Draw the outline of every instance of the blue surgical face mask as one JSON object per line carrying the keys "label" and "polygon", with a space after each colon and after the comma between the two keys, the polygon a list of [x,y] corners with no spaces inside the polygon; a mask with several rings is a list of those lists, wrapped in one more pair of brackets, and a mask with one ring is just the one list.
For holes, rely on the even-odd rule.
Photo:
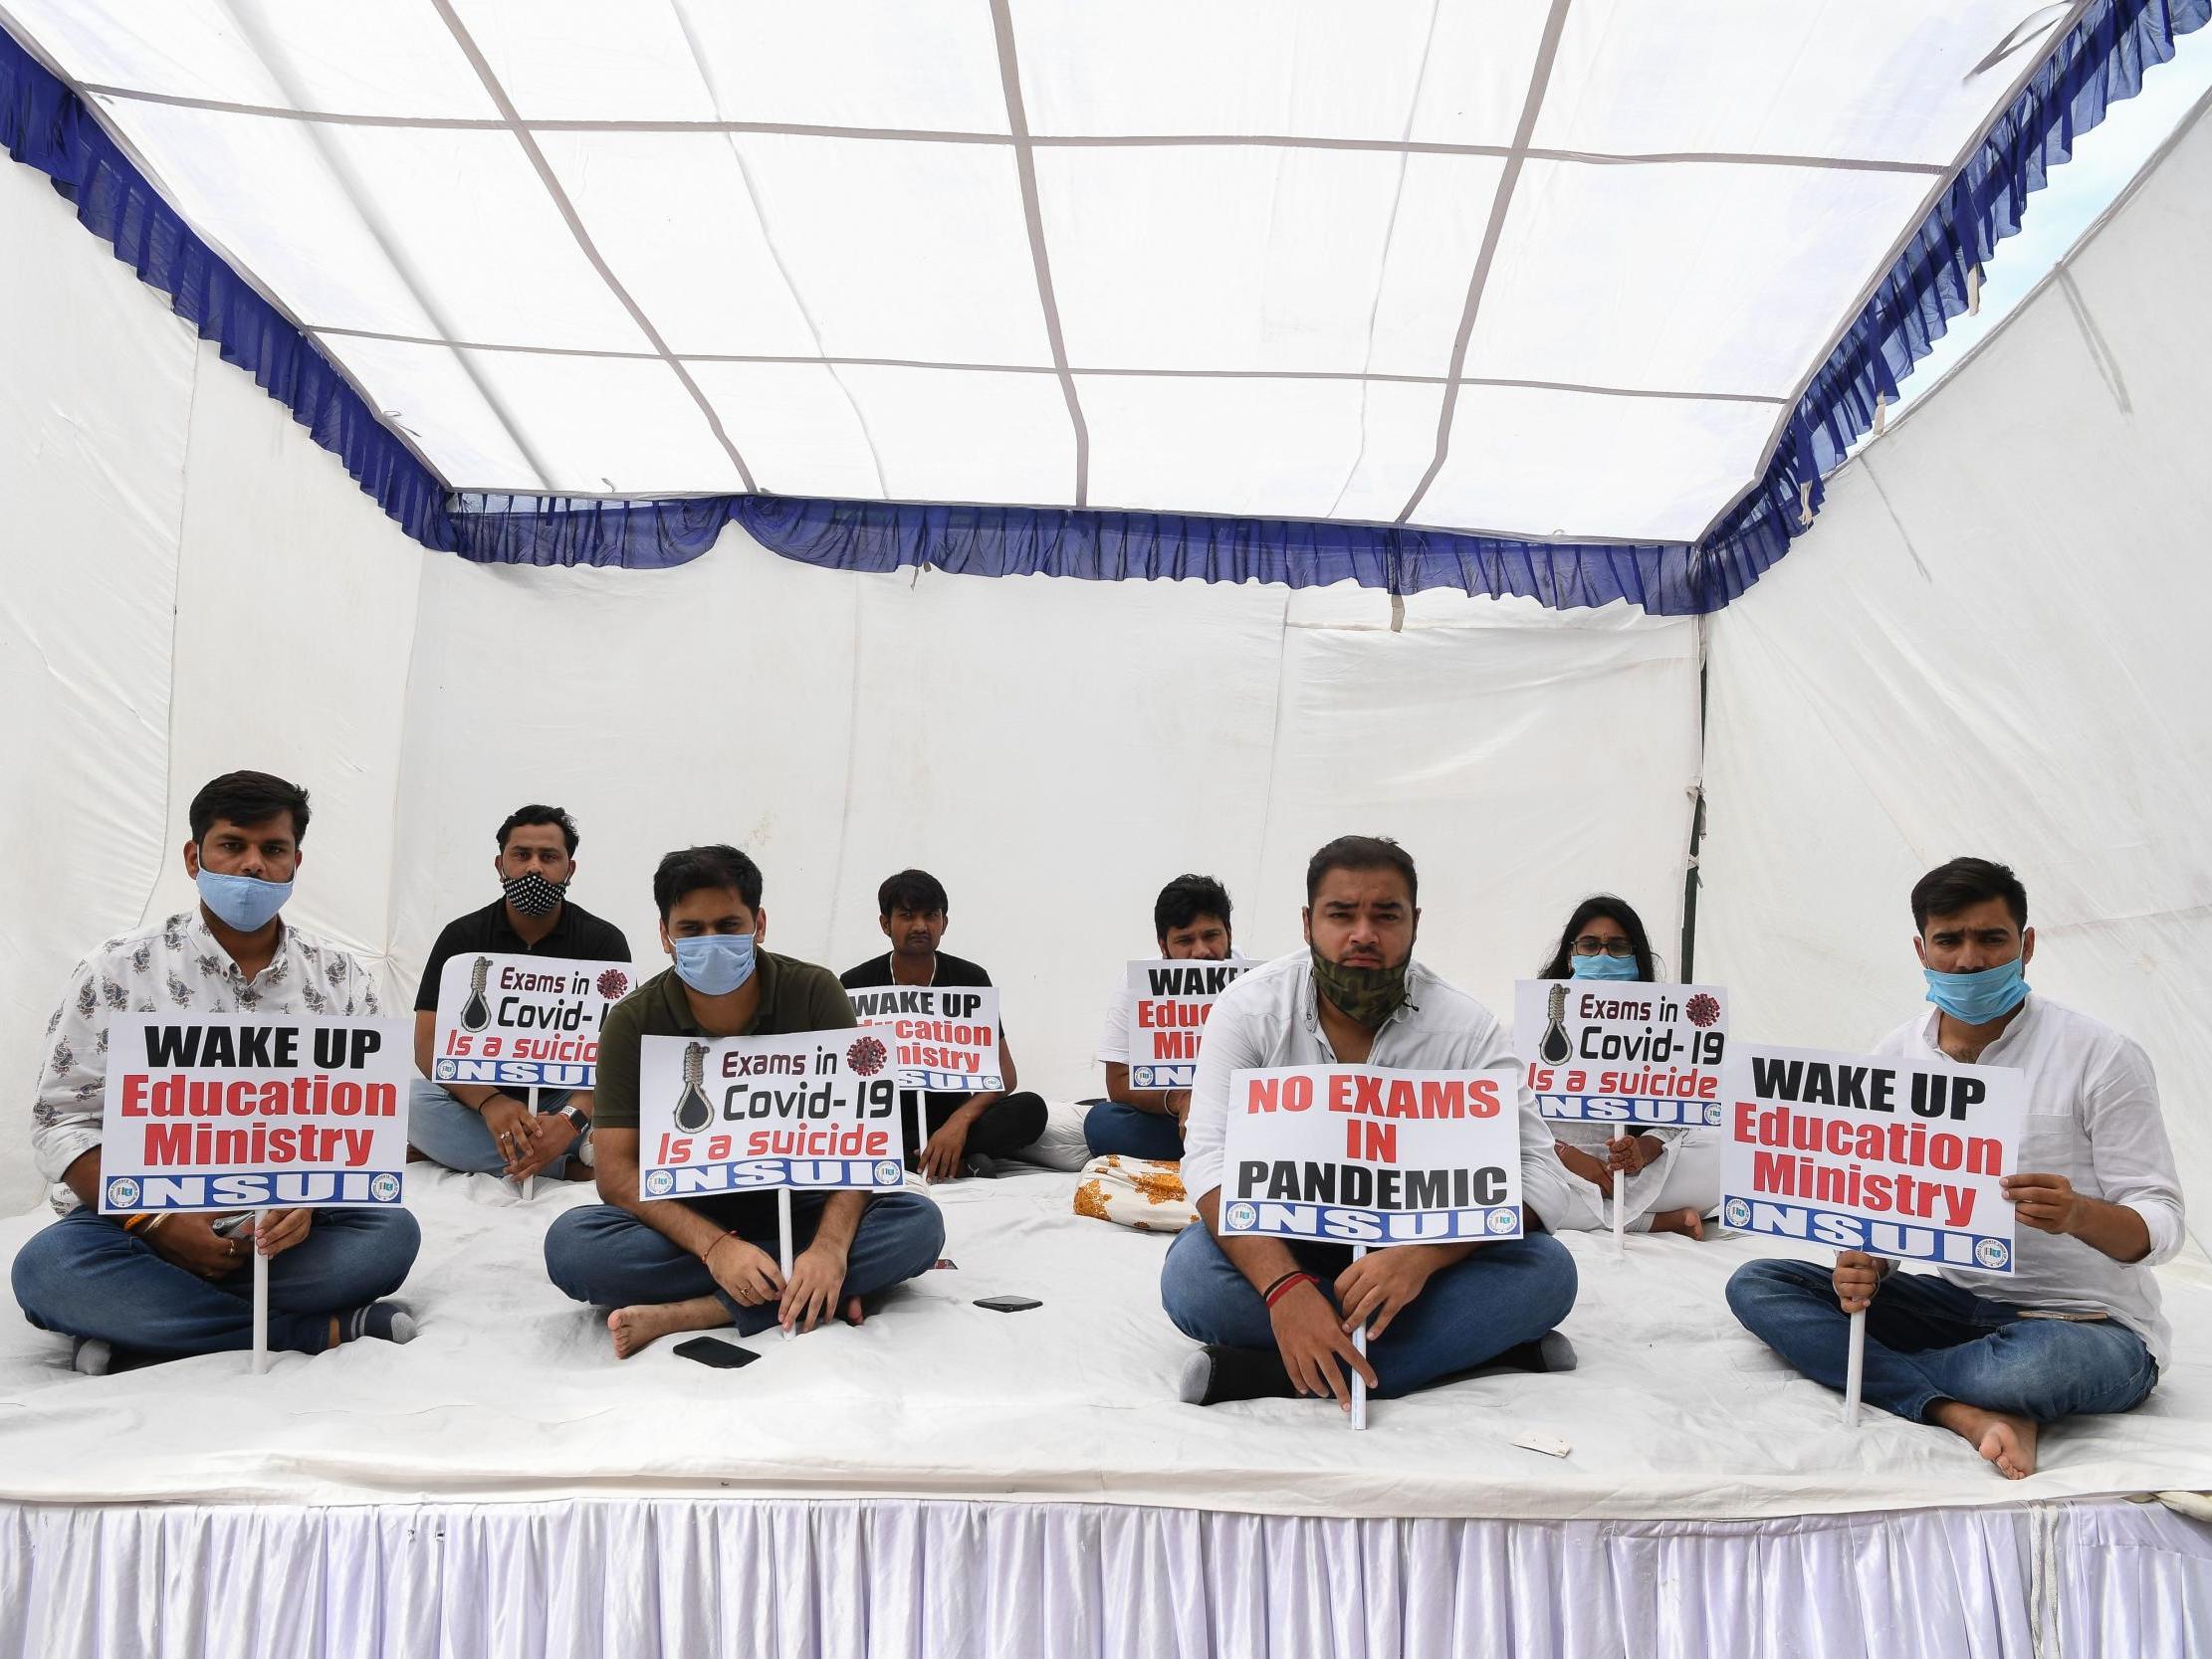
{"label": "blue surgical face mask", "polygon": [[724,995],[739,989],[756,971],[756,934],[750,933],[728,934],[717,933],[673,938],[676,974],[688,986],[706,995]]}
{"label": "blue surgical face mask", "polygon": [[1619,957],[1601,953],[1596,955],[1575,955],[1571,957],[1571,978],[1583,980],[1633,981],[1640,978],[1640,969],[1635,954]]}
{"label": "blue surgical face mask", "polygon": [[1929,968],[1922,969],[1928,986],[1926,1000],[1961,1022],[1972,1026],[1988,1023],[2012,1011],[2024,1001],[2030,989],[2024,977],[2024,957],[2019,957],[1976,972],[1948,973]]}
{"label": "blue surgical face mask", "polygon": [[293,893],[292,882],[275,883],[244,876],[214,873],[202,867],[194,878],[202,902],[213,915],[231,929],[243,933],[254,933],[274,918]]}

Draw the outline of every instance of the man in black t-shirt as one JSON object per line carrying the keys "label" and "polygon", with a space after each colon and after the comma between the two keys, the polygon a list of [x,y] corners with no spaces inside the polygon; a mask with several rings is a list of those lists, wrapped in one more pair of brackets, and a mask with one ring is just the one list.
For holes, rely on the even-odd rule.
{"label": "man in black t-shirt", "polygon": [[[1033,1092],[1014,1092],[1017,1082],[1015,1064],[1001,1024],[999,1046],[1005,1091],[971,1094],[933,1091],[923,1094],[926,1142],[908,1152],[908,1164],[933,1180],[953,1179],[971,1171],[970,1159],[1002,1157],[1035,1143],[1046,1128],[1047,1104]],[[979,964],[939,951],[938,946],[948,925],[948,899],[941,882],[924,871],[909,869],[887,878],[879,888],[879,925],[892,945],[891,951],[846,970],[839,978],[847,989],[889,986],[991,986],[991,976]]]}
{"label": "man in black t-shirt", "polygon": [[[431,1081],[440,979],[449,957],[470,952],[537,955],[556,959],[630,961],[629,945],[620,931],[564,898],[575,868],[576,827],[558,807],[535,804],[519,808],[499,827],[496,869],[504,892],[501,901],[448,923],[431,949],[416,998],[415,1060],[420,1074],[411,1089],[409,1141],[423,1157],[459,1171],[500,1173],[516,1180],[541,1174],[559,1179],[571,1173],[571,1155],[590,1124],[590,1091],[537,1090],[537,1112],[513,1092],[482,1084],[441,1085]],[[579,1157],[573,1172],[577,1179],[588,1175]]]}

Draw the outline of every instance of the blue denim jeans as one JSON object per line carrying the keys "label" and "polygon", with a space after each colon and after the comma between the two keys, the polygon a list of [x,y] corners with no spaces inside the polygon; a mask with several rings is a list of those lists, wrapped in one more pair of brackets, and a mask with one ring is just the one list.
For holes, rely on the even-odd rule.
{"label": "blue denim jeans", "polygon": [[[481,1114],[461,1103],[441,1086],[417,1075],[410,1084],[408,1143],[432,1161],[455,1171],[502,1174],[507,1163]],[[539,1112],[553,1112],[564,1105],[569,1091],[550,1089],[536,1091],[535,1104]],[[569,1153],[551,1160],[540,1173],[548,1179],[563,1178]],[[529,1092],[510,1091],[528,1103]]]}
{"label": "blue denim jeans", "polygon": [[[546,1270],[555,1286],[575,1300],[603,1307],[668,1303],[713,1294],[730,1311],[741,1335],[755,1334],[776,1323],[775,1303],[746,1307],[729,1297],[698,1258],[619,1207],[601,1204],[570,1208],[555,1219],[545,1239]],[[944,1220],[936,1204],[923,1194],[902,1190],[871,1196],[849,1249],[846,1274],[838,1299],[871,1296],[931,1269],[942,1254]],[[793,1257],[809,1244],[831,1192],[809,1190],[792,1192]],[[779,1244],[772,1226],[766,1236],[746,1239],[774,1258]]]}
{"label": "blue denim jeans", "polygon": [[[109,1341],[115,1348],[164,1358],[252,1347],[252,1260],[221,1280],[208,1281],[161,1258],[146,1242],[89,1208],[79,1208],[35,1234],[16,1255],[12,1270],[13,1291],[29,1322],[42,1330]],[[399,1207],[316,1209],[307,1238],[270,1260],[270,1348],[314,1353],[330,1347],[330,1318],[395,1293],[412,1267],[421,1237],[413,1215]]]}
{"label": "blue denim jeans", "polygon": [[[1378,1376],[1377,1398],[1401,1395],[1447,1376],[1479,1366],[1508,1349],[1542,1337],[1564,1320],[1575,1302],[1578,1280],[1574,1257],[1556,1239],[1539,1233],[1516,1241],[1485,1245],[1467,1258],[1433,1274],[1422,1293],[1370,1347],[1369,1356]],[[1176,1327],[1198,1342],[1249,1348],[1274,1348],[1274,1333],[1261,1293],[1230,1263],[1203,1219],[1179,1233],[1169,1251],[1162,1272],[1162,1302]],[[1333,1302],[1333,1282],[1352,1262],[1350,1247],[1287,1241],[1301,1268],[1316,1273]]]}
{"label": "blue denim jeans", "polygon": [[[1932,1275],[1895,1272],[1882,1281],[1868,1311],[1862,1398],[1894,1414],[1924,1423],[1933,1404],[1944,1399],[2048,1422],[2074,1414],[2124,1412],[2149,1395],[2158,1369],[2140,1336],[2116,1321],[2078,1322],[2025,1318],[2013,1307],[1983,1298]],[[1763,1260],[1738,1267],[1727,1285],[1727,1301],[1742,1325],[1808,1377],[1841,1391],[1846,1379],[1849,1321],[1834,1292],[1830,1267],[1799,1260]]]}
{"label": "blue denim jeans", "polygon": [[1090,1104],[1084,1122],[1085,1141],[1092,1156],[1119,1155],[1159,1160],[1180,1160],[1184,1154],[1180,1127],[1172,1115],[1148,1112],[1106,1099]]}

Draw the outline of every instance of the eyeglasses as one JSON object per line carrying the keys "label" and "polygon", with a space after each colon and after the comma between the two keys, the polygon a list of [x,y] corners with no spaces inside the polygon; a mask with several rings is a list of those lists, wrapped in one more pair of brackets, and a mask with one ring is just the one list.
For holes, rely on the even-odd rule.
{"label": "eyeglasses", "polygon": [[1594,934],[1584,934],[1576,937],[1572,942],[1573,953],[1580,956],[1594,956],[1602,953],[1617,957],[1626,957],[1635,954],[1635,946],[1631,940],[1623,936],[1602,939]]}

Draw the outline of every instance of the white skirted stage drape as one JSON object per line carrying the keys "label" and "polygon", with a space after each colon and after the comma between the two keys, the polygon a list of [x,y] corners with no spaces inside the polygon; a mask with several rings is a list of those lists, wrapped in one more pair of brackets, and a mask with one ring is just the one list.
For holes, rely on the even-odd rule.
{"label": "white skirted stage drape", "polygon": [[68,1509],[0,1505],[0,1655],[7,1659],[126,1659],[155,1654],[589,1659],[604,1653],[658,1652],[702,1659],[1424,1659],[1539,1654],[1564,1659],[1699,1659],[1785,1653],[1793,1659],[2042,1659],[2201,1654],[2212,1650],[2212,1531],[2153,1504],[2101,1502],[1728,1523],[1327,1520],[1095,1505],[723,1499],[335,1508],[199,1506]]}

